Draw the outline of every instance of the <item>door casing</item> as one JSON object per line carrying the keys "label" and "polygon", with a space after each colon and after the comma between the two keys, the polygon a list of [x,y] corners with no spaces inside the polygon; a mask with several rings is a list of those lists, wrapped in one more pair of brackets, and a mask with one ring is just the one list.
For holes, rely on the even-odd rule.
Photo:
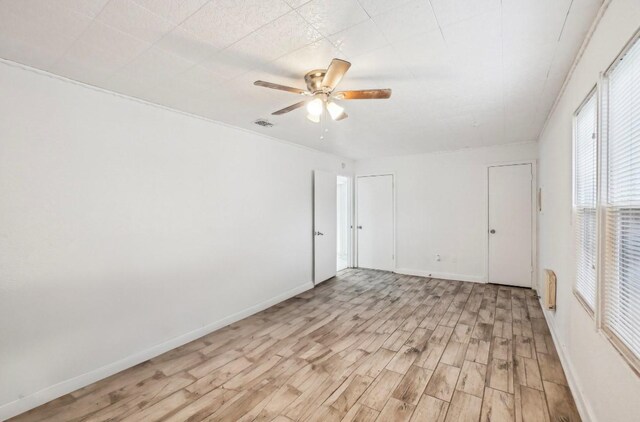
{"label": "door casing", "polygon": [[347,268],[350,268],[354,266],[353,255],[354,257],[354,251],[353,247],[354,241],[353,235],[354,227],[354,201],[353,180],[352,176],[345,175],[338,173],[336,178],[342,178],[346,179],[347,193],[347,224],[348,228],[347,237],[347,248],[348,252],[347,263]]}

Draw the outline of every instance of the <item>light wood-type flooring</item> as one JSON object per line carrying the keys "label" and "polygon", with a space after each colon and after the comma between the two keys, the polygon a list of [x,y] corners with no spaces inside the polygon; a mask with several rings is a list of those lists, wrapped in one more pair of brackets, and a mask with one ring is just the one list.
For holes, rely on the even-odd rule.
{"label": "light wood-type flooring", "polygon": [[567,422],[580,420],[541,308],[533,290],[494,285],[421,278],[371,270],[349,269],[314,289],[134,367],[69,394],[15,418],[16,421],[278,421],[478,421]]}

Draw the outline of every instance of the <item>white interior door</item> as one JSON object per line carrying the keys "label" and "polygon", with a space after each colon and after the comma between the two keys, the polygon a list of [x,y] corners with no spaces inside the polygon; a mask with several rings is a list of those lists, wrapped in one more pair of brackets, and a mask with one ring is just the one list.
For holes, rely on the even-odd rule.
{"label": "white interior door", "polygon": [[362,176],[357,178],[357,255],[359,267],[391,271],[395,269],[394,244],[394,214],[393,175],[380,175],[378,176]]}
{"label": "white interior door", "polygon": [[332,173],[316,170],[314,173],[314,283],[317,284],[335,276],[336,272],[337,241],[336,237],[337,231],[337,205],[336,201],[337,197],[337,188],[336,179],[337,175]]}
{"label": "white interior door", "polygon": [[489,167],[489,282],[494,283],[527,287],[532,287],[532,164],[527,164]]}

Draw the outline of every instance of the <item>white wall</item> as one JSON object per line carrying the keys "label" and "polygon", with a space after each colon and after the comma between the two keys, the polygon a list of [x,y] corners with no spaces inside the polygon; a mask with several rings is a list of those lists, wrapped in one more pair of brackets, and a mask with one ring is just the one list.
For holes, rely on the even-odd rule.
{"label": "white wall", "polygon": [[312,170],[317,168],[339,172],[342,160],[350,172],[350,161],[87,87],[1,62],[0,73],[0,419],[22,411],[129,366],[311,287],[312,273]]}
{"label": "white wall", "polygon": [[540,139],[539,183],[543,190],[543,210],[539,217],[539,269],[549,268],[555,271],[558,277],[557,312],[547,313],[550,325],[560,343],[559,348],[573,384],[574,393],[577,397],[583,418],[595,421],[637,421],[640,414],[640,380],[604,337],[596,331],[592,320],[573,295],[572,288],[575,277],[574,239],[571,219],[572,193],[572,114],[596,83],[600,72],[605,70],[640,26],[640,2],[636,0],[613,0],[606,11],[548,123]]}
{"label": "white wall", "polygon": [[[534,143],[527,143],[436,153],[371,159],[356,162],[356,174],[368,174],[395,173],[396,203],[396,270],[401,273],[473,281],[486,281],[487,241],[487,165],[506,162],[535,160],[538,146]],[[441,261],[436,261],[436,254],[441,255]]]}

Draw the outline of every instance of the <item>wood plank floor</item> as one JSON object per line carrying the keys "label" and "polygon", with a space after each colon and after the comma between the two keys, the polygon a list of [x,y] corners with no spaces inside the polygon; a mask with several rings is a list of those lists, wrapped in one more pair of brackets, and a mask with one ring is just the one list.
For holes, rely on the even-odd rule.
{"label": "wood plank floor", "polygon": [[176,349],[16,417],[15,421],[319,421],[514,421],[523,422],[580,421],[579,416],[538,301],[531,290],[499,286],[413,277],[371,270],[349,269],[314,289]]}

